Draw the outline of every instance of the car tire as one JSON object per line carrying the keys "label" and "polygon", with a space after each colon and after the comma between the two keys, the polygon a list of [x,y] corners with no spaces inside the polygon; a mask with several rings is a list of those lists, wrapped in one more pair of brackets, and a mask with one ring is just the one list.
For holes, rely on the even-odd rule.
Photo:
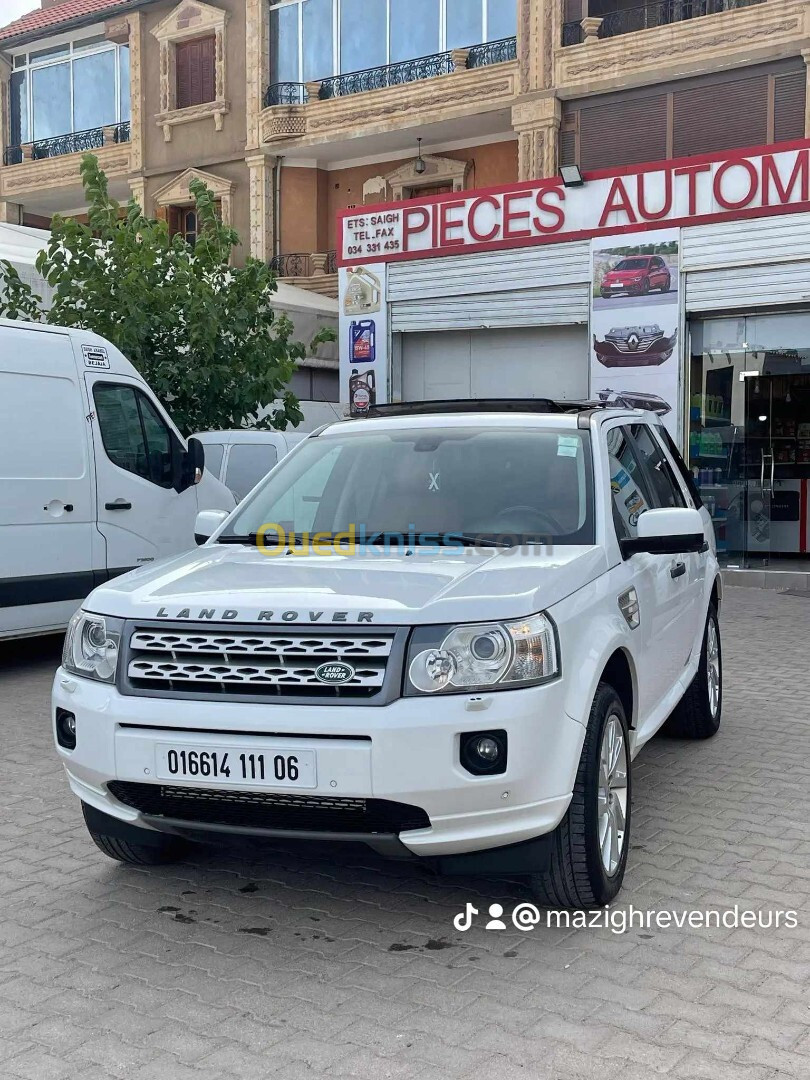
{"label": "car tire", "polygon": [[671,277],[668,277],[666,282],[661,288],[662,294],[666,294],[670,292],[672,284]]}
{"label": "car tire", "polygon": [[717,734],[720,726],[722,711],[722,651],[718,615],[714,605],[710,603],[705,627],[698,671],[684,696],[664,726],[663,733],[672,737],[699,740],[705,740]]}
{"label": "car tire", "polygon": [[[107,816],[83,804],[84,817],[91,838],[97,847],[111,859],[126,864],[136,866],[155,866],[178,861],[187,849],[186,844],[178,838],[172,836],[137,828],[110,818],[112,831],[108,833],[99,831],[99,820]],[[146,834],[146,842],[139,842],[138,833]]]}
{"label": "car tire", "polygon": [[648,295],[650,291],[650,282],[647,277],[641,284],[639,290],[639,295]]}
{"label": "car tire", "polygon": [[[585,908],[602,907],[611,902],[620,891],[625,871],[629,846],[632,790],[628,724],[623,705],[614,688],[604,681],[598,687],[590,713],[571,803],[564,818],[552,836],[550,862],[547,871],[531,876],[530,883],[535,899],[543,906],[554,908]],[[621,744],[618,748],[624,759],[617,758],[614,778],[617,786],[611,787],[603,770],[603,756],[611,739],[620,736]],[[608,832],[615,823],[618,850],[609,848],[607,856],[603,855],[607,833],[602,831],[606,823]],[[623,818],[623,829],[618,826],[617,810]]]}
{"label": "car tire", "polygon": [[609,299],[614,295],[612,292],[608,291],[602,291],[600,296],[604,299]]}

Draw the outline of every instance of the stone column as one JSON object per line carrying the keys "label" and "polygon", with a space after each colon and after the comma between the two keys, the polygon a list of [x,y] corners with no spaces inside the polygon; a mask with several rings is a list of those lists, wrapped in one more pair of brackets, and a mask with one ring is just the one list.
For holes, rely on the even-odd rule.
{"label": "stone column", "polygon": [[598,36],[603,20],[601,17],[588,17],[581,20],[581,25],[583,32],[583,43],[588,44],[598,41]]}
{"label": "stone column", "polygon": [[129,185],[132,197],[138,203],[144,216],[149,217],[146,192],[146,179],[143,177],[130,177],[129,181]]}
{"label": "stone column", "polygon": [[554,51],[561,43],[563,16],[563,0],[518,0],[518,35],[519,92],[525,94],[548,89],[553,85],[553,73]]}
{"label": "stone column", "polygon": [[518,134],[519,147],[518,180],[523,181],[540,179],[555,176],[558,169],[558,147],[561,118],[560,100],[549,94],[543,97],[520,102],[512,108],[512,126]]}
{"label": "stone column", "polygon": [[0,222],[17,225],[22,225],[24,209],[22,204],[0,200]]}
{"label": "stone column", "polygon": [[247,101],[246,108],[247,130],[247,151],[256,150],[261,144],[261,135],[259,118],[263,105],[264,94],[269,83],[269,6],[265,0],[246,0],[246,45]]}
{"label": "stone column", "polygon": [[250,231],[250,256],[265,262],[272,258],[273,230],[273,170],[275,159],[260,153],[247,156],[246,163],[249,169]]}

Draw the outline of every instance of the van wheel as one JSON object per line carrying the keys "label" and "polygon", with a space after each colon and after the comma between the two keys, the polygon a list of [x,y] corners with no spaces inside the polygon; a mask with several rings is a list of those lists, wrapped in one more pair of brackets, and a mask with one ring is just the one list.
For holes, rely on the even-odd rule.
{"label": "van wheel", "polygon": [[699,740],[713,737],[720,728],[722,709],[722,651],[718,616],[714,604],[709,605],[698,672],[680,702],[663,728],[663,733],[669,736]]}
{"label": "van wheel", "polygon": [[[129,826],[115,819],[109,819],[114,822],[114,834],[98,831],[98,822],[109,816],[83,804],[83,810],[88,831],[95,845],[108,857],[119,862],[136,866],[152,866],[178,861],[186,851],[186,846],[183,841],[175,837]],[[139,842],[138,833],[148,836],[147,842]]]}
{"label": "van wheel", "polygon": [[565,817],[553,835],[550,865],[547,871],[530,877],[532,891],[540,904],[553,908],[584,908],[605,906],[619,893],[624,876],[629,845],[631,809],[631,774],[628,725],[623,704],[612,686],[603,682],[598,687],[591,710],[571,803]]}

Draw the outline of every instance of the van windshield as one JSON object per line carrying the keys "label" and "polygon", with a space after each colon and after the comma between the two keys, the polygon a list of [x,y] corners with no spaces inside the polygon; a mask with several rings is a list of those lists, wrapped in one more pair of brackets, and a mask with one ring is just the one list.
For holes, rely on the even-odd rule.
{"label": "van windshield", "polygon": [[295,534],[344,534],[352,528],[359,542],[377,543],[430,533],[430,544],[445,543],[448,536],[516,543],[592,544],[594,540],[591,452],[588,433],[575,430],[519,430],[503,428],[421,428],[404,431],[377,430],[337,432],[309,440],[279,467],[236,513],[220,541],[255,540],[263,526]]}

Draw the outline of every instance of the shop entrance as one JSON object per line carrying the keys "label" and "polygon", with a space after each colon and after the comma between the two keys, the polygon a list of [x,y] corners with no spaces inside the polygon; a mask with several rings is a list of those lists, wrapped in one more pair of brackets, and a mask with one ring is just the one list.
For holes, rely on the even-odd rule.
{"label": "shop entrance", "polygon": [[810,570],[808,491],[810,487],[810,313],[707,320],[692,325],[689,460],[705,502],[714,519],[721,561],[727,566],[750,569]]}

